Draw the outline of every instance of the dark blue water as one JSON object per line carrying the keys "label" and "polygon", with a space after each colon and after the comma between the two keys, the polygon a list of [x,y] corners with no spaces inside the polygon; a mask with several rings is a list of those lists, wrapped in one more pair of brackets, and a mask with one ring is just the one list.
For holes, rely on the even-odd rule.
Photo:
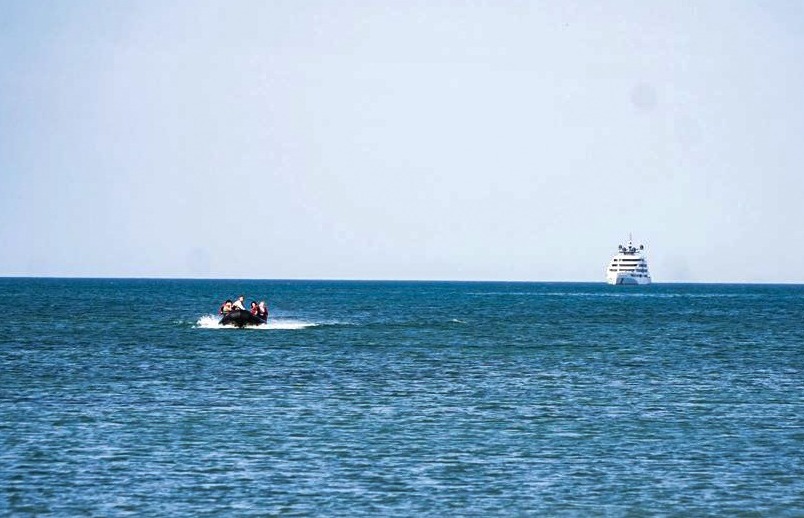
{"label": "dark blue water", "polygon": [[[804,508],[804,286],[721,285],[655,285],[647,287],[612,287],[600,284],[322,282],[0,279],[5,310],[0,332],[0,515],[217,516],[313,515],[330,516],[646,515],[803,516]],[[272,323],[260,329],[220,329],[212,316],[223,299],[240,294],[269,302]]]}

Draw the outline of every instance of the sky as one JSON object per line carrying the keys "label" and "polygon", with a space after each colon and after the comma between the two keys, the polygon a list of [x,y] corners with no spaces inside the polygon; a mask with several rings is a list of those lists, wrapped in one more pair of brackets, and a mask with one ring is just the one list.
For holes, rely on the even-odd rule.
{"label": "sky", "polygon": [[804,282],[804,4],[795,1],[613,2],[531,1],[146,1],[0,1],[0,276],[567,281],[604,281],[604,267],[629,235],[646,246],[653,282]]}

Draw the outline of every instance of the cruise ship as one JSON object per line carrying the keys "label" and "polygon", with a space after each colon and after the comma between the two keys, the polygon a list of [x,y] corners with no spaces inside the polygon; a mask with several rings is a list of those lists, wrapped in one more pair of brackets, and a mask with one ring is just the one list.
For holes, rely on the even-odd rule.
{"label": "cruise ship", "polygon": [[644,254],[644,244],[637,247],[633,245],[631,236],[629,234],[629,240],[627,245],[619,245],[618,252],[611,260],[606,270],[606,279],[608,284],[617,285],[646,285],[651,283],[651,278],[648,269],[646,258]]}

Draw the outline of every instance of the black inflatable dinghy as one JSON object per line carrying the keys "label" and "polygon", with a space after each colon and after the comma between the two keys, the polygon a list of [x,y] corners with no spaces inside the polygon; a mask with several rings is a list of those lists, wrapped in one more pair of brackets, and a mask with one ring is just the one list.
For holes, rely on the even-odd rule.
{"label": "black inflatable dinghy", "polygon": [[233,325],[237,327],[254,326],[265,324],[267,320],[264,320],[246,310],[233,310],[223,316],[220,321],[220,325]]}

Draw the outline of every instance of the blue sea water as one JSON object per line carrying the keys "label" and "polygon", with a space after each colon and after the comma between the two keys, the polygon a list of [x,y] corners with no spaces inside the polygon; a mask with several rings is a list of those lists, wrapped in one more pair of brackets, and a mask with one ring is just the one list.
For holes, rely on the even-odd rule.
{"label": "blue sea water", "polygon": [[[0,514],[7,516],[539,516],[543,515],[804,516],[804,286],[734,285],[665,285],[614,287],[602,284],[157,280],[0,279],[5,312],[0,331]],[[241,294],[270,303],[270,324],[252,329],[221,328],[214,317],[221,300]]]}

